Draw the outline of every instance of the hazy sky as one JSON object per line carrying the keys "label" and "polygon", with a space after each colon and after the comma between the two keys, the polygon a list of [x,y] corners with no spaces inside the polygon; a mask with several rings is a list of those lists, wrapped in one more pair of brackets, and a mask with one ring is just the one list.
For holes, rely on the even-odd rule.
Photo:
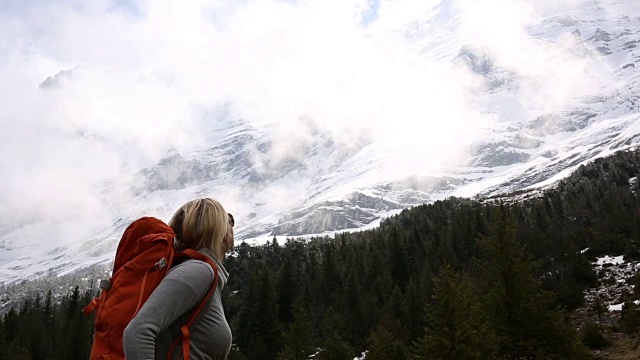
{"label": "hazy sky", "polygon": [[[0,185],[0,230],[43,218],[56,222],[70,219],[104,224],[109,208],[96,193],[112,185],[114,193],[127,190],[117,185],[126,182],[132,171],[156,163],[171,147],[185,153],[212,145],[211,123],[221,119],[202,116],[202,109],[226,108],[225,115],[257,124],[277,124],[285,134],[297,126],[299,117],[307,115],[340,140],[346,141],[353,133],[366,133],[388,150],[397,170],[414,164],[418,158],[424,164],[442,161],[441,155],[457,150],[463,139],[470,139],[482,129],[505,119],[489,111],[477,93],[480,79],[463,67],[421,52],[433,36],[451,31],[459,45],[472,44],[494,58],[497,64],[527,79],[509,101],[517,108],[513,121],[524,120],[531,114],[562,108],[572,97],[598,88],[603,69],[602,65],[575,55],[569,38],[547,43],[531,39],[525,28],[560,7],[552,0],[453,0],[440,4],[435,0],[238,0],[214,1],[42,0],[38,1],[0,0]],[[446,28],[455,12],[460,25]]]}

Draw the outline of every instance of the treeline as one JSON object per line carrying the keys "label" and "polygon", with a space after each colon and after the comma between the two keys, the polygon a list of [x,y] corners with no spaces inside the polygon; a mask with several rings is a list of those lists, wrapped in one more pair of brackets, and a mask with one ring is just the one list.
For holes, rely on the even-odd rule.
{"label": "treeline", "polygon": [[493,220],[486,224],[485,235],[478,235],[467,255],[458,255],[462,250],[447,246],[448,236],[442,236],[438,251],[410,243],[396,227],[391,227],[388,238],[373,232],[371,239],[346,236],[307,245],[290,240],[282,247],[274,243],[257,251],[253,248],[242,248],[233,269],[246,271],[245,286],[228,302],[237,348],[234,359],[305,359],[319,349],[316,359],[350,359],[364,349],[368,350],[367,359],[430,359],[553,358],[578,359],[587,357],[575,330],[567,320],[565,311],[557,305],[553,293],[544,289],[537,266],[516,238],[516,229],[508,217],[508,209],[497,207],[489,217]]}
{"label": "treeline", "polygon": [[[638,186],[634,179],[640,171],[640,152],[625,151],[582,167],[551,190],[527,200],[495,199],[449,199],[414,208],[384,221],[378,229],[304,241],[291,238],[281,245],[275,240],[263,246],[240,244],[225,264],[231,275],[223,295],[226,313],[234,332],[234,345],[230,359],[307,359],[311,354],[317,359],[352,359],[367,350],[367,359],[589,359],[589,353],[583,345],[583,333],[568,319],[571,312],[584,304],[583,290],[598,283],[590,262],[600,255],[625,255],[627,259],[640,259],[640,200],[636,194]],[[8,359],[85,359],[91,341],[90,320],[81,317],[79,308],[92,296],[75,291],[57,305],[37,299],[6,315],[0,322],[0,357]]]}
{"label": "treeline", "polygon": [[88,291],[81,293],[77,285],[71,292],[56,302],[51,290],[43,297],[39,295],[32,299],[26,299],[19,309],[12,309],[1,318],[0,325],[0,359],[15,360],[33,360],[40,359],[45,360],[88,359],[90,353],[93,328],[93,317],[86,317],[80,311],[97,293]]}

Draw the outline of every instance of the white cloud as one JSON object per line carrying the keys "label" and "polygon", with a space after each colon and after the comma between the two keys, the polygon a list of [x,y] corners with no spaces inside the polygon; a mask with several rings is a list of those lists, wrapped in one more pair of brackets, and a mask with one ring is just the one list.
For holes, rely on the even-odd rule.
{"label": "white cloud", "polygon": [[530,111],[545,112],[556,111],[564,108],[575,98],[597,93],[605,83],[608,69],[604,62],[577,53],[575,35],[566,32],[554,39],[541,40],[530,35],[528,28],[561,8],[566,9],[587,1],[578,0],[561,4],[550,0],[516,0],[512,1],[490,0],[483,1],[459,0],[458,5],[461,13],[460,34],[463,41],[488,54],[500,66],[515,72],[521,78],[519,104]]}
{"label": "white cloud", "polygon": [[[301,116],[308,116],[340,141],[348,142],[351,135],[366,132],[389,152],[389,173],[402,174],[412,169],[435,167],[493,118],[481,115],[483,108],[471,98],[478,80],[459,67],[429,59],[419,53],[420,39],[405,38],[406,29],[423,21],[437,1],[380,0],[377,20],[365,27],[361,22],[369,3],[365,0],[350,0],[140,1],[123,7],[107,0],[49,2],[27,2],[0,9],[0,133],[0,173],[5,175],[0,191],[0,217],[5,223],[35,215],[54,220],[69,212],[80,218],[108,212],[100,208],[105,200],[95,187],[105,181],[114,181],[115,192],[126,199],[131,171],[155,163],[171,146],[181,152],[207,147],[209,118],[203,118],[197,109],[228,104],[233,117],[256,123],[280,124],[285,134],[304,130],[297,125]],[[532,79],[519,100],[532,110],[558,98],[562,104],[573,93],[597,77],[594,64],[570,55],[564,43],[544,44],[529,38],[524,28],[538,18],[548,3],[519,1],[461,1],[460,39],[487,50],[500,64]],[[38,89],[39,83],[63,70],[71,70],[56,88]],[[282,135],[272,154],[282,154],[290,145]]]}

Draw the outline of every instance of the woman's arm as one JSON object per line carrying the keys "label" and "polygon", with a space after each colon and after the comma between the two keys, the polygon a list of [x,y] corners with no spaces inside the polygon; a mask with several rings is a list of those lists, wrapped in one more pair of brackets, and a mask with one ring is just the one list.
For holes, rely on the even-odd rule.
{"label": "woman's arm", "polygon": [[124,354],[127,360],[146,360],[155,359],[155,344],[158,334],[166,329],[182,315],[194,308],[198,302],[202,299],[214,281],[214,272],[208,264],[195,260],[188,260],[172,269],[153,292],[137,314],[124,330],[123,339]]}

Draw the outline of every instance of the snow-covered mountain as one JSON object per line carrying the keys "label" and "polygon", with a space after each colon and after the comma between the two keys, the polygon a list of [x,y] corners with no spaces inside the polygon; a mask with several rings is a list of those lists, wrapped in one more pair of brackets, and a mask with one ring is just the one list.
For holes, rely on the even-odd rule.
{"label": "snow-covered mountain", "polygon": [[[109,264],[122,231],[133,219],[147,214],[168,220],[177,205],[191,198],[204,196],[233,199],[227,206],[237,219],[236,239],[254,242],[278,236],[299,236],[365,228],[377,225],[381,219],[409,207],[451,196],[495,195],[548,186],[567,175],[582,164],[617,151],[640,146],[640,3],[634,0],[573,1],[571,5],[553,7],[514,36],[513,41],[528,43],[531,53],[513,53],[492,42],[492,32],[476,38],[467,28],[468,15],[452,1],[443,1],[403,29],[402,36],[409,41],[417,59],[447,65],[469,76],[472,85],[466,99],[480,115],[477,121],[492,120],[473,129],[473,135],[461,137],[453,152],[436,143],[419,148],[415,138],[405,146],[386,143],[378,136],[363,132],[338,137],[314,117],[302,115],[288,133],[269,124],[260,125],[219,111],[204,114],[215,119],[207,130],[208,146],[186,153],[171,148],[157,164],[140,169],[127,182],[126,198],[115,181],[95,185],[113,220],[102,224],[90,237],[72,237],[62,245],[41,236],[42,226],[35,221],[4,228],[0,235],[0,284],[50,273],[65,274],[93,264]],[[74,70],[66,70],[41,82],[43,92],[72,75]],[[445,153],[437,164],[421,160],[429,150]],[[537,93],[547,84],[558,96]],[[544,69],[549,64],[558,64],[558,69]]]}

